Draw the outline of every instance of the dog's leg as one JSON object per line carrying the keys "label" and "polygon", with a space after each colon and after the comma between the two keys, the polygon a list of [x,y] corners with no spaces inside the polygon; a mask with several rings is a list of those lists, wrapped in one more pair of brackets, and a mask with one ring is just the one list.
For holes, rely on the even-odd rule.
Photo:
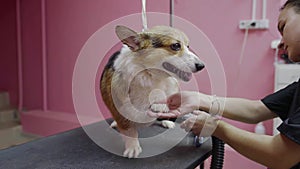
{"label": "dog's leg", "polygon": [[166,128],[175,128],[175,123],[173,121],[167,120],[162,120],[162,126]]}
{"label": "dog's leg", "polygon": [[113,121],[110,125],[111,128],[117,128],[117,122],[115,121]]}
{"label": "dog's leg", "polygon": [[123,138],[125,143],[125,150],[123,154],[124,157],[133,158],[137,158],[138,156],[142,151],[142,149],[139,143],[138,137],[138,133],[136,129],[134,128],[130,128],[127,130],[121,130],[119,131],[123,134]]}

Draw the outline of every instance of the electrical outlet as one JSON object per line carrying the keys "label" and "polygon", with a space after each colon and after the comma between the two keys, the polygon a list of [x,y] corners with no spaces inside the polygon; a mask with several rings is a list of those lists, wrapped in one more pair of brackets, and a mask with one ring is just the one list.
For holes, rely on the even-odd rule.
{"label": "electrical outlet", "polygon": [[239,24],[239,28],[242,29],[268,29],[269,27],[269,20],[267,19],[263,19],[261,20],[241,20]]}

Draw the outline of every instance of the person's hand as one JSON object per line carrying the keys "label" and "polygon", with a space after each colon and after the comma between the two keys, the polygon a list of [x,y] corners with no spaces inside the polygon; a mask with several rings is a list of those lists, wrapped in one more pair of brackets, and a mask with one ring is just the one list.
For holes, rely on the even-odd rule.
{"label": "person's hand", "polygon": [[200,94],[199,92],[189,91],[182,91],[184,92],[177,93],[170,96],[167,100],[167,104],[172,113],[178,114],[178,112],[182,115],[193,112],[194,110],[198,110],[200,105]]}
{"label": "person's hand", "polygon": [[182,122],[180,126],[181,128],[185,129],[186,132],[191,131],[196,135],[202,137],[206,137],[211,136],[214,132],[218,124],[218,118],[207,113],[203,111],[196,110],[192,112],[193,116]]}
{"label": "person's hand", "polygon": [[[171,118],[185,115],[185,114],[193,112],[195,110],[199,110],[200,105],[206,103],[210,101],[210,96],[198,92],[192,91],[183,91],[169,96],[166,100],[158,102],[160,104],[166,104],[169,110],[168,112],[155,112],[150,109],[148,110],[147,115],[151,117],[160,118]],[[206,102],[201,103],[204,99],[205,101]]]}
{"label": "person's hand", "polygon": [[149,109],[148,109],[146,113],[149,117],[156,118],[171,118],[176,117],[180,115],[179,112],[171,112],[170,113],[169,108],[166,102],[168,101],[160,101],[160,102],[152,104]]}
{"label": "person's hand", "polygon": [[147,112],[148,116],[152,117],[167,118],[171,118],[184,115],[185,114],[193,112],[194,110],[198,110],[199,109],[200,101],[200,94],[199,92],[189,91],[184,91],[172,95],[168,97],[166,101],[161,101],[158,103],[162,104],[166,104],[169,110],[168,112],[153,112],[151,109]]}

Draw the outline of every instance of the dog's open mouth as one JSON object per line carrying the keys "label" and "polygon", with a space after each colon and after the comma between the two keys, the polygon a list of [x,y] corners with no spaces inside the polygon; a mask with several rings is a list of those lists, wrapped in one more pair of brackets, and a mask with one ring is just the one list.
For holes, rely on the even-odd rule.
{"label": "dog's open mouth", "polygon": [[167,62],[163,62],[162,66],[167,70],[175,74],[181,79],[184,81],[189,81],[192,77],[192,73],[183,71],[179,69],[173,65]]}

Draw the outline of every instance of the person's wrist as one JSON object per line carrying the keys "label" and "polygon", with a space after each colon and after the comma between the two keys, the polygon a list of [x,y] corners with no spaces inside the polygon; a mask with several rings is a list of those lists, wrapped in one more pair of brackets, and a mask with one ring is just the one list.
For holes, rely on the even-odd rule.
{"label": "person's wrist", "polygon": [[212,100],[213,102],[212,96],[201,93],[198,93],[198,98],[200,99],[198,99],[200,103],[199,102],[199,106],[198,108],[203,111],[208,112],[209,112],[210,106],[211,108]]}
{"label": "person's wrist", "polygon": [[218,120],[217,121],[216,127],[213,133],[211,134],[214,136],[220,138],[222,137],[222,134],[224,134],[222,130],[223,130],[224,125],[226,125],[226,122],[225,122],[220,119]]}

